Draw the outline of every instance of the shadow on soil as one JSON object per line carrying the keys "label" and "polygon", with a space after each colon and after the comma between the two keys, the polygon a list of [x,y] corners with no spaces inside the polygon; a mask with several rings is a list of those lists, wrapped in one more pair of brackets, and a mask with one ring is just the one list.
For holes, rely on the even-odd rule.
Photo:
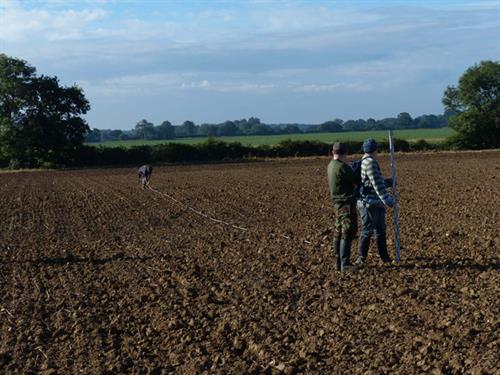
{"label": "shadow on soil", "polygon": [[480,263],[472,259],[442,259],[419,257],[403,260],[401,263],[391,267],[386,268],[386,270],[409,269],[420,269],[443,270],[465,270],[467,269],[481,272],[491,270],[496,270],[500,269],[500,259],[494,257],[490,262]]}
{"label": "shadow on soil", "polygon": [[85,258],[77,257],[73,255],[69,255],[65,257],[47,258],[31,261],[32,264],[41,266],[46,265],[60,265],[71,264],[86,263],[94,265],[102,265],[116,261],[145,261],[150,260],[154,258],[153,256],[126,256],[122,253],[118,253],[110,257],[97,259],[95,258]]}
{"label": "shadow on soil", "polygon": [[[500,258],[492,258],[490,262],[480,263],[472,259],[454,259],[417,257],[405,259],[401,263],[388,266],[369,266],[370,269],[375,268],[381,272],[393,272],[399,270],[467,270],[482,272],[490,270],[500,270]],[[32,265],[41,266],[47,265],[51,266],[83,264],[102,265],[117,261],[125,261],[142,262],[165,257],[157,255],[155,256],[127,256],[121,252],[112,256],[103,258],[85,258],[72,255],[68,255],[64,257],[46,258],[29,261],[11,261],[11,263],[31,263]]]}

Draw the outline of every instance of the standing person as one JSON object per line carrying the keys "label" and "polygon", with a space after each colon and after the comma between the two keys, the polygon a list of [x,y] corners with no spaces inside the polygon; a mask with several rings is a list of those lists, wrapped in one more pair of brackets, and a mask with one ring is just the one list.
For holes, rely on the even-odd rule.
{"label": "standing person", "polygon": [[138,171],[138,175],[142,189],[146,189],[144,188],[148,185],[152,172],[153,168],[149,165],[144,165],[140,167]]}
{"label": "standing person", "polygon": [[366,260],[370,243],[370,239],[373,234],[376,238],[379,255],[382,261],[386,263],[392,262],[387,250],[386,233],[386,224],[385,219],[386,207],[393,207],[393,199],[387,190],[387,186],[392,186],[392,180],[383,178],[377,159],[378,154],[377,150],[378,146],[376,141],[370,138],[365,140],[363,144],[363,149],[364,153],[361,164],[361,187],[357,205],[361,219],[361,228],[359,240],[359,253],[355,265],[363,265]]}
{"label": "standing person", "polygon": [[336,262],[337,270],[344,271],[349,271],[354,269],[350,259],[351,251],[351,244],[357,232],[357,218],[356,211],[355,186],[360,183],[360,178],[346,162],[347,154],[347,148],[345,144],[336,141],[332,149],[333,158],[328,165],[327,170],[329,189],[335,211],[334,237],[333,248],[336,254]]}

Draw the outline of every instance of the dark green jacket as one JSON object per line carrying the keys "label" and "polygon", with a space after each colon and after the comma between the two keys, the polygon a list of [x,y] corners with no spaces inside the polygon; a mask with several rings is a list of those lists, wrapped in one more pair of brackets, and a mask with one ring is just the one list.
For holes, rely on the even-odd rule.
{"label": "dark green jacket", "polygon": [[339,160],[332,160],[329,164],[327,170],[329,189],[331,197],[334,202],[346,202],[354,199],[354,187],[360,183],[360,176],[356,175],[349,165]]}

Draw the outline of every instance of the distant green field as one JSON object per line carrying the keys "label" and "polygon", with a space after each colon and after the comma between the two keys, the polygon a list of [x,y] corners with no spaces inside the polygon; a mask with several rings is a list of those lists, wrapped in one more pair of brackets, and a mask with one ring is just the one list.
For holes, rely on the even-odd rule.
{"label": "distant green field", "polygon": [[[360,141],[370,137],[379,140],[386,140],[388,137],[388,130],[375,131],[345,132],[337,133],[314,133],[274,135],[250,136],[233,136],[217,137],[217,139],[227,142],[239,142],[245,145],[261,145],[265,144],[272,145],[287,139],[296,140],[304,140],[319,141],[327,143],[331,143],[337,141]],[[447,137],[456,132],[450,128],[439,128],[437,129],[419,129],[395,130],[395,138],[404,139],[411,142],[423,139],[431,143],[437,143],[442,141]],[[207,138],[198,137],[200,138],[183,138],[172,140],[142,140],[120,141],[112,141],[92,144],[107,147],[128,147],[142,145],[151,145],[175,142],[175,143],[194,144],[204,142]]]}

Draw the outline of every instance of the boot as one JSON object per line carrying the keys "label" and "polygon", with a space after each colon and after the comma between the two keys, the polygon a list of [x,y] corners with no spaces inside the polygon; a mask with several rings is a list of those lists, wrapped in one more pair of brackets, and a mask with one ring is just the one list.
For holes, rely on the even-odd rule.
{"label": "boot", "polygon": [[340,247],[340,239],[338,238],[334,238],[332,249],[334,251],[336,259],[336,267],[337,271],[340,271],[341,269]]}
{"label": "boot", "polygon": [[355,264],[360,266],[364,264],[366,260],[367,257],[370,244],[370,236],[360,236],[359,241],[358,253],[358,257],[355,263]]}
{"label": "boot", "polygon": [[379,255],[381,259],[384,263],[391,263],[392,261],[389,255],[387,250],[387,246],[386,237],[384,236],[377,236],[377,244]]}
{"label": "boot", "polygon": [[354,269],[355,268],[352,264],[350,259],[351,251],[351,245],[352,241],[351,240],[347,240],[341,239],[340,242],[340,249],[341,271],[343,272],[350,271]]}

